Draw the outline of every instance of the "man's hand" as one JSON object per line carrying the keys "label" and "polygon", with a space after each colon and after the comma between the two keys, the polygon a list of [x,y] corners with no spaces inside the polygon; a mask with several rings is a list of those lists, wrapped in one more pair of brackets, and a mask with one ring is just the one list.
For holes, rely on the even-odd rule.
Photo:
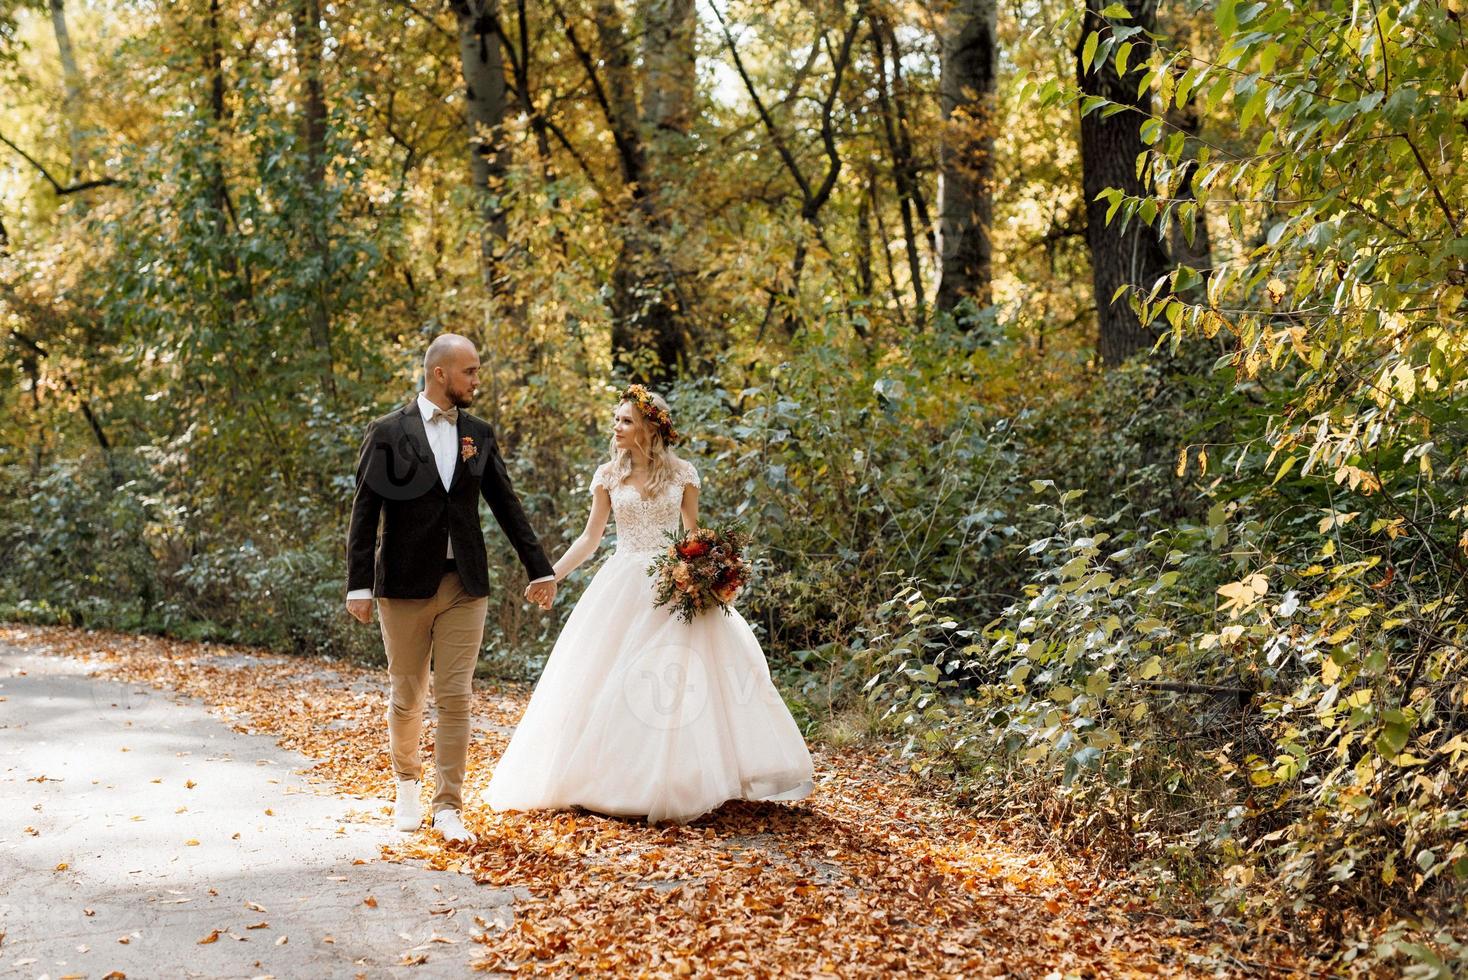
{"label": "man's hand", "polygon": [[532,583],[525,589],[525,598],[545,610],[550,610],[556,593],[556,584],[554,580]]}
{"label": "man's hand", "polygon": [[347,610],[355,619],[364,624],[371,623],[372,617],[373,599],[357,599],[347,600],[346,604]]}

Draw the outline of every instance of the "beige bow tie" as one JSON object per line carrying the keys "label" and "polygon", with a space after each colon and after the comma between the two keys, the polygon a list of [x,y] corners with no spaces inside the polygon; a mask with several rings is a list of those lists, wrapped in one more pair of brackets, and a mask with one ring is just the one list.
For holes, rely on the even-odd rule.
{"label": "beige bow tie", "polygon": [[457,407],[451,407],[447,409],[436,408],[432,414],[429,421],[433,422],[442,418],[453,424],[457,424],[458,411]]}

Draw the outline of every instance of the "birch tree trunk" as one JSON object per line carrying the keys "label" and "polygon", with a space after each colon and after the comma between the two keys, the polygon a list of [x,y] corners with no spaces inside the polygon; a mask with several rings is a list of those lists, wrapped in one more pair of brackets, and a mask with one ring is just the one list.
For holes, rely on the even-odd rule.
{"label": "birch tree trunk", "polygon": [[508,285],[501,267],[507,244],[507,218],[500,201],[508,165],[507,149],[504,144],[503,129],[506,107],[506,86],[502,53],[496,28],[499,11],[498,0],[450,0],[450,6],[456,16],[462,75],[465,83],[466,112],[470,147],[470,177],[477,204],[481,230],[481,269],[484,282],[492,295],[504,295]]}
{"label": "birch tree trunk", "polygon": [[64,89],[64,112],[68,127],[70,184],[78,183],[86,166],[86,158],[81,110],[82,79],[77,66],[65,14],[64,0],[50,0],[49,7],[53,30],[57,42]]}

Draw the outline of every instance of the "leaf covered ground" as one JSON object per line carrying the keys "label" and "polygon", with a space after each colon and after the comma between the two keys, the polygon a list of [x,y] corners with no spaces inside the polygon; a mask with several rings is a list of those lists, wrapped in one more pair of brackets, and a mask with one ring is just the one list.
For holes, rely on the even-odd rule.
{"label": "leaf covered ground", "polygon": [[[487,927],[477,965],[484,970],[547,976],[613,971],[630,976],[734,975],[887,976],[1207,976],[1302,975],[1302,957],[1251,936],[1232,934],[1203,915],[1168,915],[1147,904],[1145,883],[1098,872],[1083,854],[1063,854],[1012,822],[976,817],[922,792],[901,767],[871,750],[813,748],[818,786],[812,797],[794,804],[733,801],[687,827],[611,818],[584,811],[497,813],[475,803],[530,694],[525,686],[489,683],[476,687],[465,818],[480,839],[472,848],[447,847],[429,830],[382,849],[384,861],[420,863],[485,884],[520,889],[512,924]],[[392,796],[384,717],[386,683],[381,671],[337,662],[276,656],[237,647],[52,627],[1,627],[0,641],[90,660],[100,674],[199,699],[239,730],[267,734],[316,761],[308,776],[341,793],[380,798]],[[385,806],[372,819],[388,820]]]}

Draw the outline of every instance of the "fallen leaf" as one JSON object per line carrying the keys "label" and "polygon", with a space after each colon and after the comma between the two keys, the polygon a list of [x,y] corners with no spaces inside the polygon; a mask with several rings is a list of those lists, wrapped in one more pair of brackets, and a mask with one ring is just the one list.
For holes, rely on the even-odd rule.
{"label": "fallen leaf", "polygon": [[370,895],[363,900],[363,904],[369,907],[374,908],[378,907],[378,901],[374,896]]}
{"label": "fallen leaf", "polygon": [[200,842],[198,839],[192,838],[186,841],[186,846],[199,846]]}
{"label": "fallen leaf", "polygon": [[258,923],[246,925],[246,930],[253,930],[269,928],[269,923],[265,921],[262,921]]}
{"label": "fallen leaf", "polygon": [[199,945],[216,943],[221,934],[221,930],[217,929],[213,929],[208,935],[196,941]]}

